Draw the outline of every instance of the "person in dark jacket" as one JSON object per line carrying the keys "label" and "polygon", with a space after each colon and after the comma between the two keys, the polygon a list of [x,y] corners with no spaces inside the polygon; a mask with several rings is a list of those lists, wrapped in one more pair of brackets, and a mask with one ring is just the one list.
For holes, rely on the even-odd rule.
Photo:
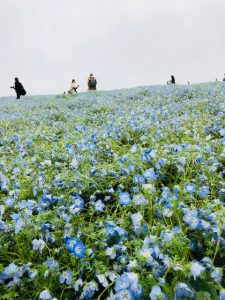
{"label": "person in dark jacket", "polygon": [[20,99],[20,96],[25,96],[26,94],[26,92],[23,86],[19,81],[18,78],[15,78],[15,82],[14,86],[10,87],[13,88],[14,88],[17,95],[17,99]]}
{"label": "person in dark jacket", "polygon": [[166,83],[168,84],[175,84],[175,78],[172,74],[171,76],[171,80]]}
{"label": "person in dark jacket", "polygon": [[94,77],[92,73],[91,73],[88,79],[88,90],[96,90],[97,81],[95,77]]}

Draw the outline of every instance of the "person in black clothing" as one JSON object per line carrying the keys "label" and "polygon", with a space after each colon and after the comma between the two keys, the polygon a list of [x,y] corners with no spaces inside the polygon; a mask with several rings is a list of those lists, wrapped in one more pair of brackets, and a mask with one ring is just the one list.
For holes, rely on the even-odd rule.
{"label": "person in black clothing", "polygon": [[166,83],[168,84],[175,84],[175,78],[172,74],[171,76],[171,80]]}
{"label": "person in black clothing", "polygon": [[20,96],[25,96],[26,94],[26,92],[23,86],[19,81],[18,78],[15,78],[15,85],[10,88],[16,89],[15,90],[17,95],[17,99],[20,99]]}
{"label": "person in black clothing", "polygon": [[88,78],[88,83],[87,81],[88,85],[88,90],[96,90],[97,81],[95,77],[94,77],[92,73],[91,73],[89,77]]}

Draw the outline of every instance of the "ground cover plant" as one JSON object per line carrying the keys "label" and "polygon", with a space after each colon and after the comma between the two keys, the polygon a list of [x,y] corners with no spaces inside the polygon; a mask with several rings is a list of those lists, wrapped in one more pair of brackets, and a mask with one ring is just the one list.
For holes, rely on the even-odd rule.
{"label": "ground cover plant", "polygon": [[178,299],[225,299],[224,267],[225,263],[225,207],[225,83],[215,83],[189,86],[169,86],[147,87],[106,92],[86,93],[69,97],[65,96],[27,97],[19,101],[9,98],[0,98],[0,299],[40,299],[44,300],[61,299]]}

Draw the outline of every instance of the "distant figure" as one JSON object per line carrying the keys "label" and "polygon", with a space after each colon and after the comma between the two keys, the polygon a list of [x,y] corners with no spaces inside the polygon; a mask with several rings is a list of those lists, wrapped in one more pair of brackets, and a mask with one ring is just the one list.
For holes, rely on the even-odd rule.
{"label": "distant figure", "polygon": [[91,73],[88,79],[88,83],[87,81],[88,86],[88,90],[96,90],[97,81],[95,77],[94,77],[92,73]]}
{"label": "distant figure", "polygon": [[175,78],[172,74],[171,76],[171,80],[166,83],[168,84],[175,84]]}
{"label": "distant figure", "polygon": [[73,79],[71,85],[70,90],[69,88],[68,94],[73,94],[73,92],[77,93],[77,88],[78,90],[79,85],[76,85],[76,83],[75,79]]}
{"label": "distant figure", "polygon": [[15,89],[17,96],[16,100],[17,99],[20,99],[20,96],[25,96],[26,94],[26,92],[23,86],[19,81],[18,78],[15,78],[15,85],[11,87],[11,88]]}
{"label": "distant figure", "polygon": [[190,85],[190,81],[188,81],[188,85]]}
{"label": "distant figure", "polygon": [[225,73],[224,76],[223,80],[225,83]]}

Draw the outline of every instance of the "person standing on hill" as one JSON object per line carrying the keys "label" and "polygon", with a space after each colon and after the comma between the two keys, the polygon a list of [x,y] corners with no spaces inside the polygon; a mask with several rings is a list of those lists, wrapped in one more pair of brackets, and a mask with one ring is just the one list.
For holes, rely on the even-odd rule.
{"label": "person standing on hill", "polygon": [[75,79],[73,79],[71,85],[70,90],[69,88],[68,94],[73,94],[73,92],[77,93],[77,88],[78,90],[79,85],[76,85],[76,83]]}
{"label": "person standing on hill", "polygon": [[175,84],[175,78],[172,74],[171,76],[171,80],[166,83],[168,84]]}
{"label": "person standing on hill", "polygon": [[225,73],[224,76],[223,80],[225,83]]}
{"label": "person standing on hill", "polygon": [[96,78],[94,77],[92,73],[91,73],[89,77],[88,78],[88,83],[87,81],[88,86],[88,90],[96,90],[97,82]]}
{"label": "person standing on hill", "polygon": [[18,78],[15,78],[15,82],[14,86],[10,87],[12,88],[16,91],[17,97],[16,99],[20,99],[20,96],[25,96],[26,94],[26,92],[23,86],[19,81]]}

